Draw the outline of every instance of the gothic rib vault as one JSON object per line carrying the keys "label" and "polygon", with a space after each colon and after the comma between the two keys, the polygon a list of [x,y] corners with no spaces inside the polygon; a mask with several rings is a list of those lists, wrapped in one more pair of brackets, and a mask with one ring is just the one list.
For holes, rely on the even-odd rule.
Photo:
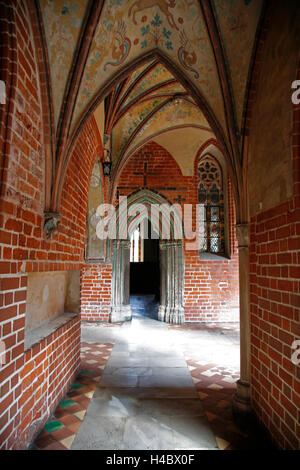
{"label": "gothic rib vault", "polygon": [[[196,0],[171,2],[161,1],[97,1],[73,2],[69,5],[62,1],[51,2],[43,0],[35,3],[40,35],[37,39],[43,51],[43,60],[47,78],[47,102],[52,103],[47,135],[51,137],[47,144],[51,149],[48,162],[46,206],[49,211],[58,212],[62,186],[71,150],[85,120],[94,112],[99,116],[97,108],[105,98],[104,131],[113,137],[113,155],[116,171],[130,152],[136,149],[139,143],[158,135],[157,122],[165,121],[159,128],[159,132],[169,132],[172,140],[176,137],[174,119],[178,120],[178,128],[189,128],[193,138],[202,144],[214,134],[226,156],[233,184],[238,212],[238,220],[242,221],[247,219],[247,204],[243,194],[243,149],[241,138],[245,132],[245,117],[242,104],[247,104],[247,91],[251,61],[251,51],[255,47],[260,20],[263,10],[263,2],[259,0],[232,2],[227,7],[221,0],[200,2]],[[170,116],[174,97],[182,102],[182,116]]]}
{"label": "gothic rib vault", "polygon": [[[107,243],[88,244],[94,234],[95,208],[103,202],[112,204],[120,218],[120,196],[127,196],[130,202],[166,204],[165,206],[202,203],[203,246],[221,246],[217,254],[187,249],[187,240],[163,239],[159,224],[155,227],[160,239],[160,297],[159,320],[174,324],[240,320],[240,373],[233,407],[239,416],[253,411],[281,448],[299,448],[300,372],[293,354],[299,334],[299,217],[300,185],[299,104],[292,99],[292,91],[299,82],[300,10],[297,0],[152,0],[0,0],[0,86],[5,85],[5,103],[0,95],[0,169],[1,173],[0,216],[1,283],[0,348],[5,347],[5,364],[0,363],[0,448],[26,448],[67,390],[80,367],[80,322],[123,322],[131,318],[128,281],[130,237],[144,219],[138,216],[129,219],[129,237]],[[203,183],[206,165],[221,177],[210,176],[215,186]],[[104,176],[101,163],[111,159],[111,177]],[[161,331],[177,327],[161,324]]]}

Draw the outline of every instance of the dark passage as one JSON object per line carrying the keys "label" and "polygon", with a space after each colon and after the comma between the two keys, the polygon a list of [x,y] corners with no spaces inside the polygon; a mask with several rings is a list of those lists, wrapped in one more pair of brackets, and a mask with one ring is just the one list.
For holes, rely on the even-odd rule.
{"label": "dark passage", "polygon": [[149,295],[151,294],[155,295],[155,300],[159,301],[160,295],[160,274],[159,251],[159,239],[150,239],[151,229],[150,222],[148,226],[149,239],[142,239],[142,234],[140,240],[140,253],[142,249],[142,255],[139,256],[144,260],[142,261],[131,261],[130,266],[130,295],[142,294]]}

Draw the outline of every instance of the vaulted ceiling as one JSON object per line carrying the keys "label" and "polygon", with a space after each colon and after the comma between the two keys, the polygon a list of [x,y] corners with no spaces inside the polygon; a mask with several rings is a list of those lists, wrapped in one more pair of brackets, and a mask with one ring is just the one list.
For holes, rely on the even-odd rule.
{"label": "vaulted ceiling", "polygon": [[193,165],[184,161],[184,135],[194,149],[199,148],[205,141],[215,137],[224,149],[233,171],[238,173],[241,162],[241,136],[243,132],[243,114],[252,55],[264,0],[38,0],[37,7],[48,64],[50,86],[49,97],[52,102],[53,166],[66,166],[63,162],[87,117],[94,113],[101,132],[111,136],[113,161],[115,170],[138,148],[149,140],[155,140],[179,155],[183,155],[180,165],[185,174],[189,174]]}

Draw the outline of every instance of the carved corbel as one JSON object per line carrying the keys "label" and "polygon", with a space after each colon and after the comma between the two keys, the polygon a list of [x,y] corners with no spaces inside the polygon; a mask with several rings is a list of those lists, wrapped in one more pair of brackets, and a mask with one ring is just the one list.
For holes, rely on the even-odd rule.
{"label": "carved corbel", "polygon": [[53,233],[57,232],[61,217],[60,214],[51,212],[45,212],[44,215],[44,232],[47,240],[49,240],[51,237]]}

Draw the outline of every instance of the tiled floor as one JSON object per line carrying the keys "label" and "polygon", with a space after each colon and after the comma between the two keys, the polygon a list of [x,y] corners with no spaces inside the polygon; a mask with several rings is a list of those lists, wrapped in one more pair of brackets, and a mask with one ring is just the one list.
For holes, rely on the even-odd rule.
{"label": "tiled floor", "polygon": [[75,382],[34,444],[33,449],[131,449],[239,449],[267,449],[271,446],[262,431],[255,424],[243,429],[235,423],[232,416],[231,403],[236,387],[235,383],[239,376],[239,330],[237,324],[211,324],[169,325],[155,321],[155,306],[147,299],[134,298],[132,303],[134,314],[132,322],[121,325],[102,324],[84,324],[82,330],[83,337],[82,350],[82,369]]}
{"label": "tiled floor", "polygon": [[53,415],[48,422],[43,430],[35,441],[32,447],[33,450],[69,450],[83,420],[92,397],[103,372],[106,363],[112,350],[113,344],[109,343],[87,343],[83,342],[81,345],[81,370],[64,398],[57,407]]}

